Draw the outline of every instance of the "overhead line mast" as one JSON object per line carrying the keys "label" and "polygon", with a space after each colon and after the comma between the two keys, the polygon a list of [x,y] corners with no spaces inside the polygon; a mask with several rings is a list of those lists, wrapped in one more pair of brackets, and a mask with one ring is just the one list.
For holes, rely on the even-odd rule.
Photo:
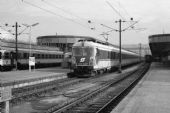
{"label": "overhead line mast", "polygon": [[122,49],[121,51],[122,47],[121,48],[122,45],[122,40],[121,42],[122,38],[121,40],[122,36],[122,31],[126,31],[128,29],[132,27],[137,23],[139,22],[137,21],[133,21],[133,18],[130,18],[131,22],[136,22],[127,27],[123,29],[122,28],[122,22],[129,22],[121,19],[126,19],[111,5],[107,0],[106,2],[112,9],[113,10],[121,17],[118,21],[115,21],[115,23],[119,23],[119,29],[118,30],[110,27],[109,27],[105,25],[102,25],[108,28],[110,28],[115,31],[117,32],[118,31],[119,33],[119,63],[118,70],[121,74],[122,70],[121,68],[122,62],[121,64],[122,60]]}

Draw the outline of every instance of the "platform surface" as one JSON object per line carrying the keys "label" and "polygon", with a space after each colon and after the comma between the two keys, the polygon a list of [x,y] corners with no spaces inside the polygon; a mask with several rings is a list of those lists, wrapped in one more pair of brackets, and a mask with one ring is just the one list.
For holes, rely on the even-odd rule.
{"label": "platform surface", "polygon": [[111,113],[170,113],[170,67],[165,66],[161,63],[152,63],[150,69],[142,79],[132,91],[121,101],[115,109],[113,109]]}
{"label": "platform surface", "polygon": [[63,69],[59,67],[54,67],[56,68],[45,68],[32,70],[30,73],[29,70],[24,70],[12,71],[4,72],[0,72],[0,83],[2,84],[15,82],[22,81],[31,80],[45,78],[57,76],[66,76],[67,72],[69,72],[69,69]]}

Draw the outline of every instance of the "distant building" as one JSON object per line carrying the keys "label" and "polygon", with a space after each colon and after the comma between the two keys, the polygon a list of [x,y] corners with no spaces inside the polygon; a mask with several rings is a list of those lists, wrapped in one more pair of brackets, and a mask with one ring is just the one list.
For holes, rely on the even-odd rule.
{"label": "distant building", "polygon": [[151,53],[150,48],[148,44],[130,44],[128,45],[122,45],[122,48],[129,50],[142,55],[143,56],[147,55],[151,55]]}
{"label": "distant building", "polygon": [[154,60],[157,61],[167,62],[170,63],[170,34],[153,34],[155,35],[151,35],[147,38],[149,38],[149,44],[152,54]]}
{"label": "distant building", "polygon": [[71,51],[71,49],[72,45],[80,39],[85,38],[91,38],[87,36],[80,36],[64,35],[52,35],[50,36],[39,36],[37,39],[37,44],[42,46],[57,47],[61,49],[59,50],[66,51]]}

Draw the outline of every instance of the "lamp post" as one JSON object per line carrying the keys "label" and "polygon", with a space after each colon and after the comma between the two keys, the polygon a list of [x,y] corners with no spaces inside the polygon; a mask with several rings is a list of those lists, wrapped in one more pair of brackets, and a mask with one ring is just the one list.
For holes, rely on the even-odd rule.
{"label": "lamp post", "polygon": [[[15,57],[16,62],[15,65],[17,71],[18,69],[18,34],[19,36],[18,31],[18,27],[22,27],[19,25],[18,25],[17,21],[16,24],[11,26],[12,25],[8,25],[6,22],[5,27],[14,27],[15,29],[15,33],[12,34],[15,35],[15,52],[16,50]],[[0,27],[2,27],[1,25]],[[9,32],[9,31],[8,30],[8,32]]]}
{"label": "lamp post", "polygon": [[[31,25],[25,24],[21,24],[27,27],[28,28],[29,26],[29,57],[31,57],[31,28],[39,24],[40,23],[36,23]],[[29,70],[31,73],[31,65],[29,65]]]}

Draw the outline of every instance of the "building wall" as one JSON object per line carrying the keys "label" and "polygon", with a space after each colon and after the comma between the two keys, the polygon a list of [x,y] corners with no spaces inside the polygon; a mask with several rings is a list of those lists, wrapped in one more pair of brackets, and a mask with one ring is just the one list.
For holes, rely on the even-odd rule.
{"label": "building wall", "polygon": [[86,36],[80,36],[64,35],[55,35],[53,36],[41,36],[37,38],[37,44],[43,46],[57,47],[61,49],[59,50],[68,51],[66,52],[71,51],[71,49],[72,45],[80,39],[85,38],[90,38]]}

